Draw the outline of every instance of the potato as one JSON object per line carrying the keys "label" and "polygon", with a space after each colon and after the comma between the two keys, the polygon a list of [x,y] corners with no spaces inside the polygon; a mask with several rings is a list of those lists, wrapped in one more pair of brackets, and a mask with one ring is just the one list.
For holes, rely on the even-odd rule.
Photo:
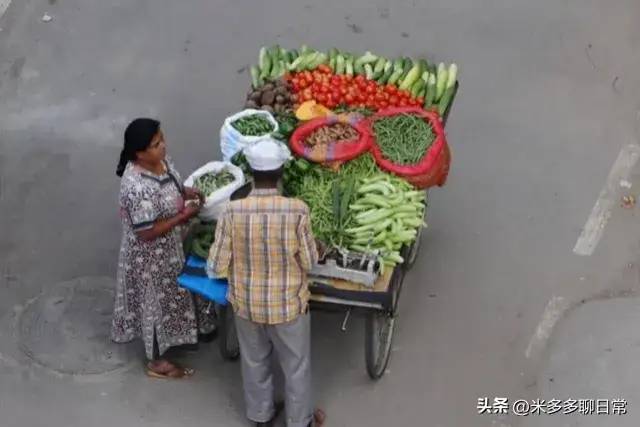
{"label": "potato", "polygon": [[261,104],[264,105],[273,105],[275,99],[275,95],[273,91],[271,90],[266,90],[262,92],[261,100]]}
{"label": "potato", "polygon": [[245,108],[258,109],[259,107],[259,106],[255,101],[251,100],[247,100],[245,104]]}
{"label": "potato", "polygon": [[258,90],[253,92],[252,92],[249,98],[257,103],[260,101],[262,94],[262,92]]}

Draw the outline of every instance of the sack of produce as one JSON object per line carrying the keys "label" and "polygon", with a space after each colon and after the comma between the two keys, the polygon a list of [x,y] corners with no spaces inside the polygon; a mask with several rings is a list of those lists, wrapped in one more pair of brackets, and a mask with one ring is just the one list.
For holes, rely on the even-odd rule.
{"label": "sack of produce", "polygon": [[185,182],[186,186],[199,189],[205,196],[205,202],[199,213],[199,217],[205,221],[212,221],[217,219],[221,215],[229,201],[234,191],[241,187],[244,183],[244,175],[241,169],[231,163],[215,161],[206,164],[193,172]]}
{"label": "sack of produce", "polygon": [[267,138],[272,139],[271,134],[278,131],[279,128],[278,123],[273,116],[267,111],[263,111],[251,109],[246,109],[227,118],[224,122],[220,132],[220,139],[221,149],[224,161],[228,161],[238,152],[260,140]]}
{"label": "sack of produce", "polygon": [[443,186],[448,174],[451,158],[442,123],[439,115],[435,112],[413,107],[394,108],[384,109],[369,118],[372,131],[372,153],[379,167],[406,179],[413,183],[416,187],[424,189],[436,185]]}
{"label": "sack of produce", "polygon": [[333,115],[314,119],[300,126],[295,130],[290,139],[290,146],[297,155],[317,163],[323,163],[342,162],[350,160],[369,150],[371,143],[371,133],[367,122],[362,116],[355,114],[348,115]]}

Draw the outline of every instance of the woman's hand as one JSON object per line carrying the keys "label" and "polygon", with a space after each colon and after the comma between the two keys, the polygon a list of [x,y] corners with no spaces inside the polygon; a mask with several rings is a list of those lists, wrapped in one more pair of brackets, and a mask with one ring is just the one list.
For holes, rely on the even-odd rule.
{"label": "woman's hand", "polygon": [[199,200],[201,206],[202,205],[203,205],[205,200],[204,196],[201,191],[195,188],[187,187],[185,187],[185,199],[188,200]]}
{"label": "woman's hand", "polygon": [[180,214],[185,220],[185,222],[196,216],[199,212],[201,208],[201,204],[199,203],[187,203],[183,209],[180,213]]}

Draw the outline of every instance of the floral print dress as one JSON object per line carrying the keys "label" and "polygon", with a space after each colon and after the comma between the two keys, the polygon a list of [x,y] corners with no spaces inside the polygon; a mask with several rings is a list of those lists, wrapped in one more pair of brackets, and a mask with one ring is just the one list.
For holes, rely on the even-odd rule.
{"label": "floral print dress", "polygon": [[166,174],[156,175],[130,162],[122,176],[120,192],[120,209],[123,227],[123,234],[119,257],[116,294],[112,327],[112,339],[120,344],[142,336],[148,360],[154,359],[154,339],[160,356],[171,346],[198,343],[198,332],[209,333],[214,329],[213,309],[208,313],[209,303],[178,286],[177,279],[185,262],[182,244],[182,234],[186,229],[181,226],[154,240],[145,242],[138,237],[136,232],[152,228],[156,220],[173,217],[181,211],[184,205],[183,188],[180,177],[171,162],[166,160]]}

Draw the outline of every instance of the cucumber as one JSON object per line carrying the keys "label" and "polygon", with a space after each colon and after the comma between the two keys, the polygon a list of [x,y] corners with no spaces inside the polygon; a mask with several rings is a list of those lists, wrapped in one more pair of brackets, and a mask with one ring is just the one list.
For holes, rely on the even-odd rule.
{"label": "cucumber", "polygon": [[437,73],[436,91],[436,95],[433,102],[438,102],[444,93],[448,79],[448,73],[444,63],[439,63]]}
{"label": "cucumber", "polygon": [[300,54],[301,56],[314,52],[305,44],[303,44],[300,49]]}
{"label": "cucumber", "polygon": [[296,71],[301,71],[306,70],[309,64],[315,60],[318,54],[317,52],[311,52],[301,56],[302,60],[301,61],[296,68]]}
{"label": "cucumber", "polygon": [[449,67],[448,71],[448,75],[447,86],[445,87],[449,88],[455,86],[457,79],[457,75],[458,69],[457,64],[453,63]]}
{"label": "cucumber", "polygon": [[427,87],[427,95],[425,99],[425,108],[431,107],[434,103],[435,98],[437,89],[436,86],[436,79],[435,74],[430,74],[429,79],[429,81]]}
{"label": "cucumber", "polygon": [[412,97],[417,98],[421,93],[424,87],[424,82],[422,79],[418,79],[412,86],[411,89],[411,93]]}
{"label": "cucumber", "polygon": [[375,65],[373,68],[374,73],[382,73],[384,69],[387,62],[388,61],[384,58],[380,57],[375,64]]}
{"label": "cucumber", "polygon": [[329,50],[329,54],[328,55],[330,60],[337,57],[339,53],[338,49],[334,47],[333,47]]}
{"label": "cucumber", "polygon": [[259,56],[260,78],[265,79],[269,74],[271,70],[271,58],[268,52],[266,47],[263,46],[260,50]]}
{"label": "cucumber", "polygon": [[354,72],[353,66],[354,60],[353,56],[349,55],[349,57],[346,61],[346,69],[345,74],[352,76],[353,76]]}
{"label": "cucumber", "polygon": [[419,63],[416,63],[404,77],[399,87],[400,90],[411,90],[416,81],[421,78],[421,68]]}
{"label": "cucumber", "polygon": [[372,67],[371,64],[365,64],[364,67],[365,77],[368,79],[372,79],[373,77],[374,72]]}
{"label": "cucumber", "polygon": [[257,66],[253,65],[255,66],[251,66],[250,71],[252,83],[253,88],[256,89],[260,87],[261,86],[260,81],[260,72]]}
{"label": "cucumber", "polygon": [[282,47],[279,47],[279,59],[281,60],[285,60],[286,62],[287,56],[287,50]]}
{"label": "cucumber", "polygon": [[356,60],[355,59],[354,68],[364,67],[365,64],[375,63],[378,59],[378,57],[377,56],[368,51],[367,52]]}
{"label": "cucumber", "polygon": [[307,66],[307,70],[312,70],[316,68],[320,65],[327,61],[328,58],[326,54],[319,51],[312,61],[311,60]]}
{"label": "cucumber", "polygon": [[377,81],[381,84],[386,84],[389,80],[392,74],[394,69],[392,61],[388,61],[383,74]]}
{"label": "cucumber", "polygon": [[285,62],[287,66],[291,64],[295,59],[292,51],[289,51],[286,53]]}
{"label": "cucumber", "polygon": [[408,57],[405,57],[403,63],[403,77],[407,75],[408,73],[412,68],[414,64],[413,63],[412,59]]}
{"label": "cucumber", "polygon": [[335,73],[338,74],[344,74],[345,72],[345,58],[341,55],[339,54],[336,59],[336,68]]}
{"label": "cucumber", "polygon": [[454,86],[447,88],[443,94],[438,104],[438,111],[441,117],[444,115],[448,107],[452,101],[454,93],[455,93],[455,84]]}
{"label": "cucumber", "polygon": [[288,67],[288,71],[299,71],[305,59],[305,55],[300,55],[302,56],[298,56]]}
{"label": "cucumber", "polygon": [[333,73],[334,72],[335,74],[336,68],[336,62],[337,58],[335,57],[333,57],[329,59],[329,66]]}

